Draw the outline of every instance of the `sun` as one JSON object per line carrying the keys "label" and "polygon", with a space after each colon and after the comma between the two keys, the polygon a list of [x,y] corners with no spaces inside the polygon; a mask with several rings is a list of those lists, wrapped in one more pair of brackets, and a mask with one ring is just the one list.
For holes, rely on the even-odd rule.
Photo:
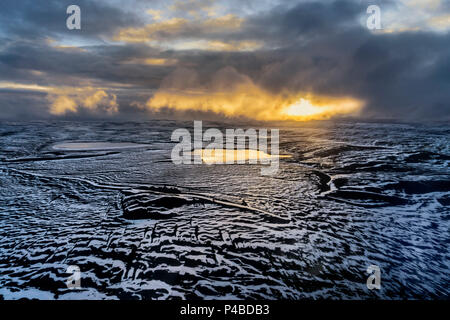
{"label": "sun", "polygon": [[302,117],[310,116],[322,113],[323,111],[324,110],[319,107],[315,106],[309,101],[303,98],[302,97],[299,101],[294,104],[293,104],[283,111],[287,116]]}
{"label": "sun", "polygon": [[335,115],[353,114],[360,110],[363,105],[362,101],[352,98],[321,97],[309,95],[299,99],[294,103],[289,105],[281,111],[281,114],[285,119],[302,121],[311,120],[327,119]]}

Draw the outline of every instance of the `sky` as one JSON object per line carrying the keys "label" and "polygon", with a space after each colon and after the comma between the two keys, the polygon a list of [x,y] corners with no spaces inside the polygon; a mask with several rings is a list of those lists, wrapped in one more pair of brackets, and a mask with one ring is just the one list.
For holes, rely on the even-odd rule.
{"label": "sky", "polygon": [[[398,121],[450,121],[450,0],[221,0],[128,0],[45,0],[1,0],[0,5],[0,120],[39,120],[43,119],[80,120],[213,119],[289,120],[302,121],[341,118],[374,119],[392,119]],[[69,30],[66,25],[68,6],[74,4],[81,8],[81,30]],[[366,24],[372,13],[366,10],[371,4],[380,7],[381,29],[370,29]]]}

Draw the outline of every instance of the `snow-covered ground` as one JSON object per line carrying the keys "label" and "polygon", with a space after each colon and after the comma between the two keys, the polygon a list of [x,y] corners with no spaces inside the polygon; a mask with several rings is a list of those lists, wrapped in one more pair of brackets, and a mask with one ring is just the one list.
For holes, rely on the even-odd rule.
{"label": "snow-covered ground", "polygon": [[[169,160],[174,143],[169,140],[174,129],[193,127],[191,122],[156,121],[137,123],[0,123],[0,294],[3,298],[78,299],[255,298],[334,298],[448,298],[450,277],[450,168],[450,126],[337,122],[301,123],[295,126],[280,127],[280,154],[291,156],[280,158],[280,170],[276,176],[260,176],[260,165],[175,165]],[[381,290],[368,290],[366,285],[368,265],[378,265],[381,270]],[[72,264],[81,269],[81,289],[67,289],[67,268]],[[225,124],[221,129],[237,127]]]}

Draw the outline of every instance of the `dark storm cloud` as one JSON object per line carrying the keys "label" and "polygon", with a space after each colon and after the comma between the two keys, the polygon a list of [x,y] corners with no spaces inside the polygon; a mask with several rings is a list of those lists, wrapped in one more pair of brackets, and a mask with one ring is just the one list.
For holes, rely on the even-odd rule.
{"label": "dark storm cloud", "polygon": [[[305,43],[293,42],[281,63],[275,65],[262,79],[269,88],[294,87],[294,89],[306,89],[325,94],[349,94],[367,101],[366,116],[393,117],[404,119],[416,119],[450,117],[450,94],[449,69],[450,37],[448,33],[442,34],[427,32],[410,32],[391,34],[372,34],[362,26],[348,23],[357,19],[361,7],[345,1],[338,1],[328,5],[328,10],[318,10],[319,5],[300,5],[286,12],[286,19],[280,19],[289,27],[281,27],[288,35],[301,37]],[[296,20],[291,13],[311,12],[310,22],[306,23]]]}
{"label": "dark storm cloud", "polygon": [[[0,54],[0,67],[8,71],[8,77],[0,73],[0,79],[6,80],[10,79],[35,80],[32,74],[27,74],[24,70],[36,70],[45,72],[48,78],[46,84],[55,84],[67,81],[66,85],[70,84],[71,78],[77,77],[87,79],[139,85],[154,87],[158,85],[159,81],[168,73],[162,68],[123,63],[129,59],[139,57],[143,57],[157,51],[150,48],[138,45],[125,46],[100,46],[90,47],[88,52],[83,51],[54,48],[44,43],[13,42]],[[41,85],[44,78],[40,78]]]}
{"label": "dark storm cloud", "polygon": [[[450,36],[448,32],[417,31],[386,34],[370,32],[365,26],[367,4],[378,4],[383,8],[395,6],[395,1],[304,1],[294,4],[290,1],[281,2],[271,10],[247,16],[239,30],[219,33],[222,41],[259,41],[264,44],[260,49],[249,52],[228,52],[200,50],[190,51],[156,49],[147,44],[129,44],[122,45],[100,42],[81,51],[57,48],[42,40],[48,38],[63,39],[69,37],[80,37],[84,40],[112,37],[117,30],[127,27],[144,27],[141,18],[120,7],[117,2],[76,1],[82,8],[82,30],[73,33],[65,28],[65,8],[74,1],[4,1],[0,5],[0,36],[4,39],[0,45],[0,80],[43,85],[76,85],[85,79],[102,86],[126,85],[130,88],[117,93],[121,112],[128,115],[134,112],[141,117],[143,111],[130,105],[136,101],[144,102],[177,67],[196,70],[199,83],[206,83],[222,68],[231,67],[241,74],[248,76],[258,85],[268,91],[276,93],[284,90],[312,92],[325,95],[351,96],[368,102],[362,117],[391,118],[410,120],[435,119],[445,120],[450,118]],[[150,57],[177,60],[175,65],[145,65],[135,62]],[[0,93],[0,103],[6,105],[6,114],[20,116],[12,106],[12,93]],[[184,29],[178,34],[170,34],[173,39],[196,39],[199,35]],[[450,13],[449,1],[443,1],[439,10],[443,14]],[[28,106],[38,97],[18,96]],[[205,40],[214,38],[204,34]],[[0,117],[5,118],[5,110]]]}
{"label": "dark storm cloud", "polygon": [[261,16],[254,17],[248,21],[248,31],[260,38],[264,39],[270,42],[276,41],[281,45],[287,45],[298,40],[305,40],[322,36],[329,32],[335,33],[336,28],[343,28],[348,24],[354,22],[355,18],[362,13],[363,7],[347,1],[337,1],[332,3],[312,2],[302,3],[287,10],[283,7],[279,7]]}
{"label": "dark storm cloud", "polygon": [[[50,37],[69,36],[96,37],[111,34],[118,28],[143,23],[138,16],[120,8],[110,5],[111,2],[102,1],[80,0],[75,1],[69,0],[47,0],[43,1],[27,0],[2,0],[0,4],[0,21],[1,31],[8,37],[14,39],[30,39]],[[66,27],[66,20],[68,16],[66,12],[67,7],[73,4],[80,5],[82,18],[82,30],[68,30]]]}
{"label": "dark storm cloud", "polygon": [[[303,3],[288,9],[281,7],[263,16],[255,17],[248,21],[247,28],[240,36],[249,39],[263,39],[268,43],[277,45],[280,49],[248,54],[240,54],[231,59],[229,55],[222,56],[223,60],[211,58],[204,63],[204,67],[210,70],[217,70],[225,64],[231,65],[241,72],[250,75],[256,82],[273,91],[280,91],[287,88],[293,91],[310,91],[321,94],[346,95],[361,98],[367,102],[364,117],[393,117],[406,120],[429,119],[450,119],[450,33],[439,33],[420,31],[389,34],[373,34],[361,24],[356,23],[364,14],[367,7],[365,2],[336,1],[324,3]],[[391,1],[377,2],[386,6],[394,5]],[[217,66],[213,67],[208,64],[216,62]],[[242,65],[241,61],[248,61],[247,65]]]}

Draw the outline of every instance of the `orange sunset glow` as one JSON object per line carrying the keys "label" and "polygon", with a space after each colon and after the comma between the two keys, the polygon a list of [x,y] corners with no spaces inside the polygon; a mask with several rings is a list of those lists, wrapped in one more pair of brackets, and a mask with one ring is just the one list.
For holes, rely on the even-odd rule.
{"label": "orange sunset glow", "polygon": [[309,93],[305,94],[301,93],[295,94],[272,94],[252,85],[240,86],[233,91],[229,92],[218,92],[160,90],[146,104],[147,108],[158,111],[163,108],[167,108],[180,111],[195,110],[206,112],[212,112],[229,117],[245,117],[250,119],[263,120],[288,120],[303,121],[328,119],[334,116],[355,115],[360,111],[364,104],[363,102],[357,99],[345,97],[334,97],[316,96]]}

